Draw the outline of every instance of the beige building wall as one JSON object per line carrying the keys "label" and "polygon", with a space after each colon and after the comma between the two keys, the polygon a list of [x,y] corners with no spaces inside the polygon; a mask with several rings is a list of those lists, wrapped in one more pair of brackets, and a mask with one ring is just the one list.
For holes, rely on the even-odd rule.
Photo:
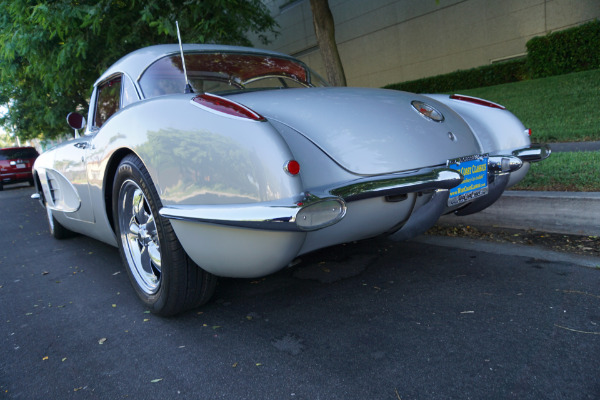
{"label": "beige building wall", "polygon": [[[328,0],[336,25],[336,39],[349,86],[381,87],[387,84],[416,79],[484,65],[526,54],[526,41],[533,37],[574,26],[600,18],[600,0],[340,0]],[[296,56],[325,76],[321,57],[316,44],[309,0],[263,0],[280,26],[280,34],[267,48]],[[256,47],[266,47],[257,43]]]}

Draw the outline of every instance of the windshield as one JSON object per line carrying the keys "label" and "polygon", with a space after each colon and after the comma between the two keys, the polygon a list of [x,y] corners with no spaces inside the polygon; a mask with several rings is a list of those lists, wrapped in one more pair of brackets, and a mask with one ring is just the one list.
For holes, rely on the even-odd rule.
{"label": "windshield", "polygon": [[33,148],[26,147],[28,148],[10,148],[0,149],[0,160],[26,159],[36,158],[38,156],[38,152]]}
{"label": "windshield", "polygon": [[[302,87],[329,86],[326,82],[300,61],[276,56],[239,53],[199,53],[185,55],[186,68],[189,82],[195,92],[207,92],[221,94],[234,91],[238,92],[243,90],[295,88]],[[183,93],[185,85],[185,78],[180,56],[173,55],[158,60],[145,71],[140,80],[140,85],[146,99],[167,94]]]}

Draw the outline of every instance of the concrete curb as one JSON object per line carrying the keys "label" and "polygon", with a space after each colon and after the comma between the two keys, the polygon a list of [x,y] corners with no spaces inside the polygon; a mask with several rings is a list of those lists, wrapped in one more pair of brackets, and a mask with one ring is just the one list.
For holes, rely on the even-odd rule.
{"label": "concrete curb", "polygon": [[530,229],[547,232],[592,236],[600,236],[600,192],[543,192],[521,191],[506,191],[495,204],[480,212],[469,216],[459,217],[452,214],[444,216],[437,223],[445,225],[455,225],[459,224],[475,226],[489,226],[522,229]]}

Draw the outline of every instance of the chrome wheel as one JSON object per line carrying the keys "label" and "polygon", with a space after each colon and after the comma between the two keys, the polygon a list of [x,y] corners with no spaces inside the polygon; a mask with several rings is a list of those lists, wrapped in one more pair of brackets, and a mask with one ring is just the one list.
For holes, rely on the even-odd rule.
{"label": "chrome wheel", "polygon": [[165,316],[171,316],[201,305],[208,301],[214,292],[217,280],[215,276],[199,267],[188,257],[177,238],[169,221],[158,214],[162,204],[148,171],[140,159],[130,153],[122,159],[116,171],[112,189],[112,206],[115,231],[121,256],[126,268],[128,276],[137,295],[154,313]]}
{"label": "chrome wheel", "polygon": [[121,243],[128,266],[139,288],[148,295],[153,295],[159,290],[162,279],[161,251],[155,218],[147,199],[138,184],[131,180],[125,180],[120,188],[118,204],[118,219]]}

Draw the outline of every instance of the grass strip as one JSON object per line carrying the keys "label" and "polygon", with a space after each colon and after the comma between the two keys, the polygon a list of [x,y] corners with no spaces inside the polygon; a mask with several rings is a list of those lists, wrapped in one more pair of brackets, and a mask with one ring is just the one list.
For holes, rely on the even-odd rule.
{"label": "grass strip", "polygon": [[559,191],[600,192],[600,151],[593,152],[575,152],[553,153],[549,158],[538,163],[532,163],[530,170],[523,180],[518,184],[510,189],[515,190]]}
{"label": "grass strip", "polygon": [[600,69],[546,78],[460,91],[459,93],[486,99],[503,105],[512,112],[529,128],[533,130],[532,141],[545,143],[550,142],[592,141],[600,140]]}

